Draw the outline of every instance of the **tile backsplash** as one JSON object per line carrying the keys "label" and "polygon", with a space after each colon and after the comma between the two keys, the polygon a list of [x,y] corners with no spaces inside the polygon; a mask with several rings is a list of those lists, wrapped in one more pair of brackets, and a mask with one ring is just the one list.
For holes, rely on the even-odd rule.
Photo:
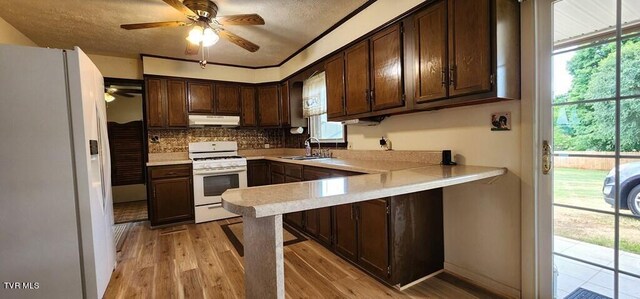
{"label": "tile backsplash", "polygon": [[[264,144],[269,144],[271,148],[282,148],[285,144],[285,137],[282,129],[249,129],[219,128],[213,127],[211,128],[194,128],[173,130],[157,129],[152,129],[148,130],[148,145],[149,153],[161,153],[184,152],[188,152],[188,143],[193,142],[220,141],[238,141],[238,149],[259,149],[264,148]],[[158,142],[152,142],[152,136],[159,136]]]}

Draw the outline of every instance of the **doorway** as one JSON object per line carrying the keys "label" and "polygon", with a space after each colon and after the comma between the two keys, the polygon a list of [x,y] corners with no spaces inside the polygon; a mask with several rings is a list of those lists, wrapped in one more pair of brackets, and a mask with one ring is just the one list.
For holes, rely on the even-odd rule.
{"label": "doorway", "polygon": [[145,172],[146,150],[146,143],[143,107],[143,80],[133,80],[105,78],[105,98],[107,102],[107,119],[111,161],[112,188],[114,208],[114,220],[115,224],[143,221],[148,219],[148,208]]}
{"label": "doorway", "polygon": [[550,103],[541,103],[542,114],[548,113],[550,124],[542,124],[542,128],[549,128],[550,132],[542,132],[541,136],[549,135],[553,151],[553,169],[549,175],[552,198],[553,242],[552,256],[554,271],[553,293],[556,298],[577,298],[593,296],[597,298],[640,298],[640,0],[558,0],[550,6],[553,25],[553,49],[551,54],[552,94]]}

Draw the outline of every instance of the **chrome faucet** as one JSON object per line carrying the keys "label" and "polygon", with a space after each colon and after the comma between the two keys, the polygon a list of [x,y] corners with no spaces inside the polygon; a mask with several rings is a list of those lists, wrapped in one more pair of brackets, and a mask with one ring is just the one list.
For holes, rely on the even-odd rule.
{"label": "chrome faucet", "polygon": [[[318,154],[320,154],[321,148],[321,146],[319,141],[320,140],[315,137],[310,137],[305,140],[305,146],[308,145],[310,146],[310,140],[315,139],[318,145]],[[312,152],[311,150],[309,155],[306,156],[313,156]]]}

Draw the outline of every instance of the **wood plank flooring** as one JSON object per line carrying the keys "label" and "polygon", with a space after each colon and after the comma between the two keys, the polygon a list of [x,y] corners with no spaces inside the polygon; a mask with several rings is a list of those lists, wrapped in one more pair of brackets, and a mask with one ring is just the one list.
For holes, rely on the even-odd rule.
{"label": "wood plank flooring", "polygon": [[[148,222],[140,222],[133,225],[118,256],[118,263],[105,294],[104,298],[244,298],[244,279],[243,258],[239,256],[221,229],[220,224],[236,223],[239,219],[231,219],[195,225],[191,224],[161,229],[150,229]],[[309,240],[284,247],[285,263],[285,290],[287,298],[481,298],[500,298],[492,294],[464,283],[447,274],[443,274],[420,283],[402,292],[384,285],[372,278],[312,240]]]}

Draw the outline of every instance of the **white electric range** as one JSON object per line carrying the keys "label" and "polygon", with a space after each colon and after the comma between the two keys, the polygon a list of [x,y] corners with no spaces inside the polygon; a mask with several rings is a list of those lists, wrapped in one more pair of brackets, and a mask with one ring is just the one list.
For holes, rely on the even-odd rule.
{"label": "white electric range", "polygon": [[238,156],[237,149],[237,143],[229,141],[214,141],[210,142],[205,142],[189,143],[189,157],[193,162],[193,179],[195,214],[195,222],[199,223],[239,216],[224,209],[221,204],[221,196],[227,189],[247,187],[247,162],[245,158]]}

